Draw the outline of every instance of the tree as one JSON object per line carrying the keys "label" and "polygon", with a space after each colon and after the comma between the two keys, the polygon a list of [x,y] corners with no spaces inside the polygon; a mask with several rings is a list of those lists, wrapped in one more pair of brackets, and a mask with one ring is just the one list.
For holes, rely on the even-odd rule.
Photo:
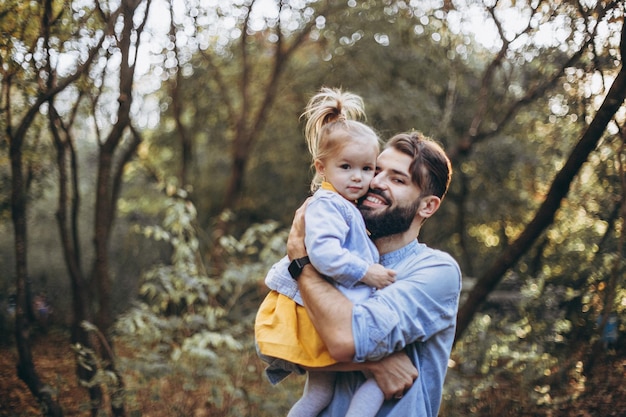
{"label": "tree", "polygon": [[[541,234],[554,220],[554,216],[568,192],[571,183],[590,154],[596,147],[611,120],[621,106],[626,96],[626,82],[623,65],[617,76],[602,105],[560,172],[555,177],[545,199],[533,219],[518,237],[480,278],[460,310],[457,328],[457,339],[465,331],[479,307],[502,278],[507,270],[512,267],[531,246]],[[499,28],[503,46],[498,56],[487,69],[482,85],[478,109],[471,127],[452,154],[453,158],[459,153],[467,152],[476,141],[497,131],[517,112],[517,108],[527,103],[555,83],[565,71],[569,67],[582,55],[594,38],[593,31],[575,54],[556,70],[554,76],[548,78],[546,82],[529,91],[522,99],[513,102],[502,118],[489,133],[480,133],[479,126],[483,120],[483,115],[488,103],[487,88],[492,83],[493,69],[500,65],[499,61],[504,55],[510,43],[505,38],[500,24],[490,8],[490,12]],[[600,19],[610,13],[619,4],[614,2],[608,4],[606,8],[597,7],[596,14],[587,14],[587,18]],[[622,29],[620,52],[623,58],[626,48],[626,32]]]}
{"label": "tree", "polygon": [[[77,72],[54,85],[50,81],[54,78],[53,73],[35,72],[35,81],[39,83],[40,89],[34,92],[35,96],[32,104],[22,113],[19,121],[14,122],[14,112],[18,106],[13,105],[12,98],[15,93],[14,80],[24,77],[28,80],[29,74],[22,73],[20,62],[16,62],[15,51],[21,44],[32,47],[31,59],[37,49],[36,39],[42,38],[45,46],[49,46],[50,32],[57,16],[53,16],[53,6],[51,1],[46,1],[41,9],[20,5],[19,2],[6,4],[2,15],[13,17],[11,31],[12,37],[6,38],[7,46],[2,55],[3,68],[2,81],[5,121],[5,130],[10,149],[12,187],[11,198],[11,208],[15,240],[16,278],[17,300],[16,333],[19,355],[18,374],[24,381],[31,391],[45,406],[46,413],[56,416],[61,414],[61,410],[40,380],[34,368],[29,342],[30,324],[26,314],[31,308],[27,295],[27,224],[26,220],[27,210],[22,151],[29,130],[42,106],[62,91],[82,74],[89,66],[96,53],[90,54]],[[43,51],[49,69],[50,61],[49,48]]]}
{"label": "tree", "polygon": [[[88,349],[95,347],[93,340],[81,323],[85,320],[92,320],[106,332],[113,322],[111,310],[111,278],[109,274],[108,253],[116,206],[120,191],[123,170],[138,146],[141,137],[130,123],[136,51],[150,8],[150,1],[124,1],[117,10],[108,10],[105,4],[95,3],[76,7],[71,17],[79,20],[77,27],[66,24],[63,5],[49,0],[40,7],[22,6],[16,3],[7,4],[5,12],[15,17],[12,37],[7,40],[9,47],[3,57],[7,70],[2,74],[7,136],[10,146],[12,173],[12,211],[15,234],[18,300],[19,306],[16,323],[20,355],[20,374],[35,395],[42,399],[50,413],[60,412],[34,373],[28,340],[28,322],[24,314],[30,307],[27,301],[26,234],[26,202],[21,151],[31,126],[44,105],[49,118],[50,132],[57,150],[57,162],[59,170],[59,204],[57,216],[66,263],[72,284],[74,305],[73,342]],[[83,274],[77,218],[79,209],[78,174],[72,129],[82,99],[88,90],[96,125],[100,124],[99,99],[109,77],[106,64],[101,67],[100,88],[84,82],[90,71],[98,71],[92,65],[97,56],[120,57],[117,109],[114,122],[99,145],[94,234],[95,258],[91,278]],[[17,107],[10,100],[15,93],[13,80],[18,77],[39,85],[38,91],[21,90],[25,96],[33,94],[32,105],[25,110],[20,121],[14,125],[13,112]],[[99,381],[91,381],[95,371],[79,365],[79,377],[88,383],[93,402],[92,414],[97,415],[101,399]],[[125,415],[123,400],[115,396],[123,385],[120,377],[116,379],[111,403],[113,415]],[[58,57],[71,52],[81,57],[65,77]],[[68,114],[58,108],[67,105],[70,100],[54,100],[63,92],[71,89],[80,93]],[[108,371],[116,374],[114,362],[109,349],[101,348]],[[84,38],[83,31],[93,31],[95,41],[91,43]],[[27,58],[17,51],[29,46]],[[76,48],[72,51],[62,50],[67,44]],[[90,282],[96,291],[89,291]],[[99,139],[103,133],[96,129]],[[110,46],[103,48],[105,40]],[[125,139],[127,130],[132,133]],[[97,311],[90,310],[96,304]]]}
{"label": "tree", "polygon": [[[167,99],[171,104],[183,155],[187,155],[190,148],[189,140],[185,138],[181,114],[185,113],[180,98],[184,82],[200,83],[213,92],[219,114],[224,116],[226,132],[221,134],[228,139],[230,150],[230,171],[219,210],[237,209],[243,189],[246,169],[255,146],[264,133],[273,107],[279,94],[285,73],[291,63],[308,42],[320,18],[338,17],[347,6],[324,1],[305,5],[282,1],[276,3],[276,9],[263,17],[254,0],[241,5],[227,4],[208,10],[202,10],[196,3],[188,3],[184,12],[179,14],[171,13],[170,46],[178,65],[171,69],[170,93]],[[219,16],[229,16],[236,21],[233,27],[224,28],[219,38],[219,43],[181,54],[179,36],[190,37],[188,28],[193,26],[195,37],[201,37],[206,32],[222,26]],[[200,58],[193,61],[182,58],[195,53]],[[205,123],[204,114],[198,113],[196,105],[196,118]],[[184,71],[195,75],[185,81]],[[188,164],[188,155],[182,159],[184,165]],[[207,71],[200,71],[199,65],[206,67]],[[199,102],[188,102],[188,106]]]}

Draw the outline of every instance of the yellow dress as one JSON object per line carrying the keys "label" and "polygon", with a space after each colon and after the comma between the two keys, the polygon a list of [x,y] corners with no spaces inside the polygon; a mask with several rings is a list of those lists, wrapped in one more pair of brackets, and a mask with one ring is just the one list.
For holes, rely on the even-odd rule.
{"label": "yellow dress", "polygon": [[304,307],[299,305],[289,297],[272,290],[266,297],[262,303],[257,314],[255,324],[255,336],[258,350],[264,355],[285,360],[306,367],[322,367],[331,365],[337,362],[330,355],[324,343],[314,327]]}

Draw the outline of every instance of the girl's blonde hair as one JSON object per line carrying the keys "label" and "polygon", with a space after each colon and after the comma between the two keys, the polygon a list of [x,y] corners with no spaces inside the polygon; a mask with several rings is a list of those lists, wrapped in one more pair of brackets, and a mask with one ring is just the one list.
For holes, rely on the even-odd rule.
{"label": "girl's blonde hair", "polygon": [[[323,87],[316,95],[312,97],[301,116],[307,119],[305,127],[305,137],[312,160],[312,167],[316,160],[323,160],[330,154],[340,151],[345,142],[338,140],[338,135],[332,134],[340,131],[349,132],[351,138],[366,139],[380,149],[380,140],[374,130],[356,119],[365,119],[364,103],[360,96],[334,88]],[[322,176],[315,171],[314,177],[311,183],[311,191],[315,192],[320,186],[323,180]]]}

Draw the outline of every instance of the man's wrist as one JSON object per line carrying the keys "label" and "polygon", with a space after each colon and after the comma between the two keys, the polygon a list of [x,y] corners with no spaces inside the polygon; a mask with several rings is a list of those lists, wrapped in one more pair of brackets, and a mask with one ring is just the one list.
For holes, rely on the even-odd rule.
{"label": "man's wrist", "polygon": [[309,277],[313,275],[317,275],[317,272],[311,263],[305,264],[302,270],[301,277],[305,276],[308,277]]}
{"label": "man's wrist", "polygon": [[288,271],[291,276],[294,280],[298,280],[298,279],[302,272],[304,267],[310,263],[309,256],[303,256],[305,257],[297,258],[292,260],[288,267]]}
{"label": "man's wrist", "polygon": [[368,372],[369,374],[374,375],[375,373],[379,368],[378,369],[379,362],[371,361],[363,361],[365,362],[360,362],[364,372]]}

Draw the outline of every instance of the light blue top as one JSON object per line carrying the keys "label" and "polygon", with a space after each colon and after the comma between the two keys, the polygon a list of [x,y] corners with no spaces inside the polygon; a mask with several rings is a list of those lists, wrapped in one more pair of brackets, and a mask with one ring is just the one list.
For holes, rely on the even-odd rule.
{"label": "light blue top", "polygon": [[[341,196],[337,192],[325,189],[318,189],[306,206],[305,215],[305,244],[310,261],[317,271],[335,281],[342,292],[352,301],[357,302],[368,298],[375,290],[360,282],[370,265],[378,262],[379,255],[376,247],[369,237],[361,214],[355,205]],[[302,300],[300,296],[296,282],[287,274],[278,277],[269,273],[265,284],[271,289],[277,290],[302,305]],[[283,258],[282,267],[286,274],[288,264]]]}
{"label": "light blue top", "polygon": [[[397,270],[396,283],[374,293],[371,297],[353,307],[352,328],[356,351],[355,362],[380,359],[396,351],[404,349],[419,372],[419,376],[409,391],[399,400],[385,401],[378,413],[377,417],[436,417],[440,408],[443,386],[455,333],[457,311],[461,287],[461,275],[458,265],[453,258],[446,253],[429,248],[415,240],[403,248],[381,256],[380,263],[387,268]],[[323,417],[337,417],[345,415],[354,392],[365,381],[362,372],[342,372],[337,375],[334,395],[331,404],[319,415]],[[269,275],[282,275],[282,277],[268,277],[271,282],[280,284],[289,280],[293,282],[286,269],[284,258],[270,270]],[[292,290],[281,286],[275,290],[280,292]]]}
{"label": "light blue top", "polygon": [[347,200],[336,192],[324,189],[318,189],[307,205],[305,213],[305,245],[312,264],[318,272],[334,280],[345,287],[351,288],[364,276],[370,266],[378,261],[379,255],[376,247],[368,236],[362,215],[354,203]]}

